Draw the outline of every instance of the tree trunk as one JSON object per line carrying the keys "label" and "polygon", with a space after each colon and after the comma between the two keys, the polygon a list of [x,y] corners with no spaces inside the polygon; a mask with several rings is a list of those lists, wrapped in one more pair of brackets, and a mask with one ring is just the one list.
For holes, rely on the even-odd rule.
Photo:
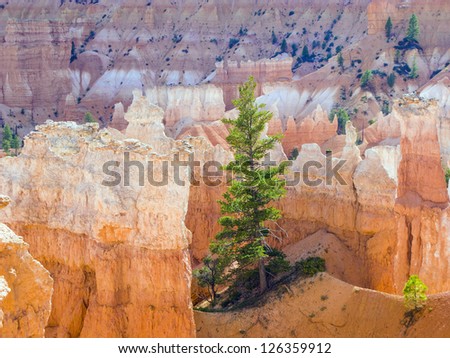
{"label": "tree trunk", "polygon": [[264,262],[262,258],[260,259],[259,260],[259,271],[260,289],[260,293],[262,293],[266,291],[268,287],[267,282],[267,277],[264,265]]}

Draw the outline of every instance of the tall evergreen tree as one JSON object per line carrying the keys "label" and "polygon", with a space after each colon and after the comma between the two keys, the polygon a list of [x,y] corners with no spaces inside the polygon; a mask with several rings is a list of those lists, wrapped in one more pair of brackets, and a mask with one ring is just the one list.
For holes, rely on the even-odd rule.
{"label": "tall evergreen tree", "polygon": [[410,41],[418,41],[418,38],[420,33],[420,29],[418,19],[416,15],[414,14],[413,14],[410,19],[406,38]]}
{"label": "tall evergreen tree", "polygon": [[341,52],[340,51],[337,58],[337,62],[342,71],[344,70],[344,60]]}
{"label": "tall evergreen tree", "polygon": [[17,157],[18,153],[19,148],[20,150],[21,145],[21,141],[20,137],[16,134],[15,133],[12,137],[11,144],[11,148],[15,150],[15,154]]}
{"label": "tall evergreen tree", "polygon": [[389,17],[385,25],[385,32],[388,43],[392,35],[392,30],[393,24],[391,18],[392,17]]}
{"label": "tall evergreen tree", "polygon": [[269,136],[261,138],[265,127],[272,117],[272,113],[262,109],[264,105],[256,105],[254,92],[257,84],[251,76],[248,81],[239,88],[239,98],[232,102],[239,111],[239,116],[236,120],[223,119],[224,123],[230,126],[229,135],[226,139],[234,153],[235,159],[226,166],[226,170],[233,172],[234,179],[223,196],[223,200],[219,201],[223,215],[218,221],[224,229],[216,235],[216,239],[211,245],[211,252],[218,257],[237,263],[238,271],[258,266],[259,276],[259,287],[261,292],[265,291],[268,286],[265,266],[268,244],[266,239],[272,232],[266,227],[267,222],[277,220],[280,216],[280,211],[270,206],[272,202],[285,194],[284,182],[279,176],[284,172],[286,165],[265,166],[263,160],[269,151],[280,140],[281,136]]}
{"label": "tall evergreen tree", "polygon": [[306,44],[303,48],[302,53],[302,60],[304,61],[308,61],[310,57],[309,51],[307,46]]}
{"label": "tall evergreen tree", "polygon": [[90,112],[86,112],[84,117],[85,123],[95,123],[96,121],[94,117]]}
{"label": "tall evergreen tree", "polygon": [[414,79],[418,78],[419,76],[418,71],[418,67],[416,61],[416,59],[414,58],[410,74],[409,73],[409,78]]}
{"label": "tall evergreen tree", "polygon": [[11,129],[8,124],[6,124],[3,131],[2,143],[2,147],[5,152],[8,153],[11,148],[11,144],[13,136]]}
{"label": "tall evergreen tree", "polygon": [[281,52],[286,53],[287,53],[288,49],[286,39],[283,39],[281,45]]}
{"label": "tall evergreen tree", "polygon": [[274,31],[272,31],[272,44],[276,44],[278,43],[278,39]]}

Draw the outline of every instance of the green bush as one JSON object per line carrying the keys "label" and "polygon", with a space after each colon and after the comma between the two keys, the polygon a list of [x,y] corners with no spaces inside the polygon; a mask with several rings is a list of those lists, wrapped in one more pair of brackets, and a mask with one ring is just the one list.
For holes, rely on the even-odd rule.
{"label": "green bush", "polygon": [[299,261],[295,263],[295,269],[302,274],[309,276],[313,276],[318,273],[320,272],[324,272],[326,270],[325,261],[323,258],[317,257],[309,257],[309,258]]}
{"label": "green bush", "polygon": [[267,253],[269,257],[270,260],[266,267],[266,270],[273,275],[276,275],[285,272],[289,271],[291,267],[289,261],[286,260],[286,255],[281,251],[276,249],[272,249],[271,251]]}
{"label": "green bush", "polygon": [[412,275],[407,281],[403,290],[404,298],[404,303],[407,310],[413,311],[417,311],[421,309],[425,306],[427,300],[426,291],[428,290],[427,286],[423,283],[417,275]]}
{"label": "green bush", "polygon": [[447,168],[445,171],[445,178],[447,185],[448,186],[450,179],[450,168]]}

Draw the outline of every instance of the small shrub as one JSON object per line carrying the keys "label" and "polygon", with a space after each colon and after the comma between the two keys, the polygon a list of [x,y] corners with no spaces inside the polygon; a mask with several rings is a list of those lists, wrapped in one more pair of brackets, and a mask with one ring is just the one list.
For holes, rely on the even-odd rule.
{"label": "small shrub", "polygon": [[289,156],[288,157],[289,160],[294,160],[298,157],[299,153],[299,151],[297,147],[293,148]]}
{"label": "small shrub", "polygon": [[403,290],[405,308],[409,310],[419,310],[423,308],[426,304],[427,299],[426,292],[428,290],[427,286],[423,283],[417,275],[412,275],[407,281]]}
{"label": "small shrub", "polygon": [[239,39],[235,38],[231,38],[229,41],[229,43],[228,48],[230,49],[234,47],[239,41]]}
{"label": "small shrub", "polygon": [[317,257],[309,257],[309,258],[299,261],[295,263],[295,267],[296,271],[308,276],[313,276],[318,273],[320,272],[324,272],[326,269],[325,265],[325,261],[323,258]]}
{"label": "small shrub", "polygon": [[447,185],[448,186],[450,179],[450,168],[447,168],[445,171],[445,178]]}

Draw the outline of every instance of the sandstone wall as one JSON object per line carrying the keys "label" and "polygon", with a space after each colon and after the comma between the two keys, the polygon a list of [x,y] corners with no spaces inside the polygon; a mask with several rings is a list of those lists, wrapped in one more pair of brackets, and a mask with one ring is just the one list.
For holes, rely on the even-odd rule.
{"label": "sandstone wall", "polygon": [[[126,184],[123,172],[124,153],[129,153],[130,159],[144,163],[152,162],[155,168],[155,180],[160,180],[162,163],[171,160],[171,155],[159,155],[148,146],[135,139],[117,140],[106,130],[99,131],[96,124],[78,126],[71,122],[57,124],[50,122],[40,127],[28,137],[21,155],[16,158],[3,158],[0,162],[0,190],[9,194],[15,202],[5,213],[5,221],[19,233],[27,236],[32,254],[51,272],[55,282],[51,314],[46,332],[48,336],[65,337],[188,337],[195,335],[190,296],[190,257],[188,249],[191,234],[183,224],[188,205],[189,187],[174,184],[174,170],[169,170],[167,176],[168,184],[161,186],[149,185],[146,177],[141,187],[137,168],[130,169],[130,183]],[[113,160],[118,162],[122,179],[117,186],[105,186],[103,181],[114,179],[103,172],[103,163]],[[172,154],[179,153],[181,159],[185,159],[190,150],[181,143],[173,147]],[[188,171],[181,169],[180,180],[188,180]]]}
{"label": "sandstone wall", "polygon": [[[5,225],[0,223],[0,338],[9,338],[20,337],[25,338],[44,337],[44,331],[50,314],[53,289],[53,281],[48,271],[37,261],[31,256],[28,250],[29,245],[25,242]],[[0,209],[7,206],[9,198],[0,195]]]}

